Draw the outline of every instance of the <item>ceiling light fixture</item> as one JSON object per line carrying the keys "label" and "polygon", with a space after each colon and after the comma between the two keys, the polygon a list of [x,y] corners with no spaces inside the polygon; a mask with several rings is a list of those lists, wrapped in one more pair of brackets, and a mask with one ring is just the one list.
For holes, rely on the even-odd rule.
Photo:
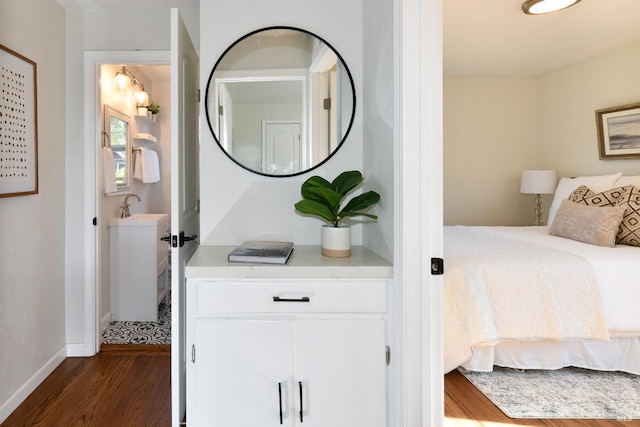
{"label": "ceiling light fixture", "polygon": [[545,14],[561,10],[569,7],[578,3],[581,0],[526,0],[522,5],[522,9],[526,14],[535,15]]}
{"label": "ceiling light fixture", "polygon": [[123,66],[121,66],[120,70],[116,72],[113,82],[113,88],[121,93],[125,94],[130,92],[133,86],[137,86],[139,88],[132,93],[136,105],[147,106],[149,103],[149,97],[144,88],[144,85],[128,70]]}

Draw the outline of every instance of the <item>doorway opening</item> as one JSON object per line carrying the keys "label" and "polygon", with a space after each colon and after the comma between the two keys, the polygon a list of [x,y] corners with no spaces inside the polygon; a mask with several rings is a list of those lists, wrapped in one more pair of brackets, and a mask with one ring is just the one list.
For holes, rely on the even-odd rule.
{"label": "doorway opening", "polygon": [[[170,286],[170,252],[168,244],[151,237],[148,243],[155,248],[152,255],[159,261],[156,268],[151,272],[152,276],[133,293],[120,299],[152,299],[150,305],[157,307],[157,316],[150,318],[149,314],[123,313],[118,304],[118,287],[125,293],[130,291],[126,285],[118,286],[118,270],[129,268],[137,274],[150,260],[135,260],[136,255],[144,256],[146,251],[136,250],[131,257],[131,265],[120,265],[114,273],[115,257],[122,258],[118,252],[127,250],[120,244],[112,242],[115,220],[119,220],[127,206],[131,219],[150,214],[165,215],[163,233],[169,234],[171,203],[171,127],[170,52],[92,52],[87,60],[93,72],[91,87],[94,98],[88,105],[93,105],[95,145],[93,150],[95,179],[93,202],[96,219],[93,265],[95,281],[91,290],[95,299],[92,334],[95,352],[99,352],[102,344],[171,344]],[[105,134],[110,124],[106,119],[105,110],[118,110],[129,127],[129,138],[125,149],[115,148],[119,168],[115,168],[116,174],[128,169],[128,179],[117,176],[116,180],[129,182],[126,188],[116,186],[115,191],[108,184],[109,170],[105,147],[110,147],[112,142]],[[113,81],[116,74],[123,66],[135,77],[136,83],[141,83],[149,97],[149,101],[161,107],[154,118],[137,109],[138,104],[131,94],[114,88]],[[135,168],[142,166],[140,154],[145,150],[156,158],[157,179],[149,181]],[[123,235],[142,232],[130,226]]]}

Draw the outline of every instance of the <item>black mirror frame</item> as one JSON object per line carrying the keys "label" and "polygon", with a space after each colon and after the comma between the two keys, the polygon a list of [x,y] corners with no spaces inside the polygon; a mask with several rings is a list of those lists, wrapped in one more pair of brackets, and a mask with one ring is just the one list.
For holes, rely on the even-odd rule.
{"label": "black mirror frame", "polygon": [[[267,177],[282,178],[297,176],[307,173],[323,165],[338,152],[347,138],[352,128],[356,112],[356,97],[355,84],[351,73],[346,63],[338,51],[329,43],[321,37],[307,30],[290,26],[271,26],[258,29],[244,35],[233,43],[220,55],[209,76],[206,87],[205,94],[205,113],[209,129],[214,139],[223,153],[237,165],[250,172]],[[233,156],[224,149],[218,137],[214,131],[209,112],[209,93],[215,71],[221,61],[228,52],[236,45],[245,39],[257,33],[270,30],[283,30],[281,29],[298,31],[312,36],[324,43],[327,47],[331,49],[342,63],[349,78],[351,86],[353,102],[351,117],[346,132],[334,150],[328,154],[326,158],[317,164],[303,171],[290,174],[276,175],[254,170],[236,160]]]}

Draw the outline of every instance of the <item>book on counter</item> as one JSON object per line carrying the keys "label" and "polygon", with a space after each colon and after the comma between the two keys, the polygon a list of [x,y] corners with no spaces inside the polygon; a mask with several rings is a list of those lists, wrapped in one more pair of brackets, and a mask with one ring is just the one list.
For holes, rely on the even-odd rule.
{"label": "book on counter", "polygon": [[258,263],[279,264],[286,264],[293,250],[293,242],[269,241],[246,241],[228,254],[228,262],[235,262]]}

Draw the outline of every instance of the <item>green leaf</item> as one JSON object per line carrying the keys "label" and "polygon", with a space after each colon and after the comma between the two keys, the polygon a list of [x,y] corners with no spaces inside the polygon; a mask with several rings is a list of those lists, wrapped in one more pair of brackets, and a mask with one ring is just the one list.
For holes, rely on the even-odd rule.
{"label": "green leaf", "polygon": [[337,215],[340,205],[340,203],[345,196],[339,193],[330,188],[326,188],[314,187],[307,189],[308,193],[313,195],[315,197],[307,199],[316,201],[325,205],[330,209]]}
{"label": "green leaf", "polygon": [[335,190],[342,195],[346,195],[350,191],[359,185],[364,179],[362,175],[359,171],[347,171],[342,173],[337,177],[334,180],[331,184]]}
{"label": "green leaf", "polygon": [[318,194],[311,192],[311,189],[320,188],[324,188],[333,189],[332,184],[324,178],[317,176],[312,176],[303,183],[301,189],[301,193],[303,198],[312,200],[321,201],[321,198]]}
{"label": "green leaf", "polygon": [[337,219],[336,214],[329,209],[326,205],[315,201],[306,199],[298,202],[294,205],[296,210],[303,214],[317,215],[326,220],[334,224],[336,223]]}
{"label": "green leaf", "polygon": [[362,211],[376,203],[380,200],[380,196],[377,192],[371,191],[362,194],[351,199],[338,215],[340,217],[363,215],[370,217],[370,215],[367,215],[361,212]]}

